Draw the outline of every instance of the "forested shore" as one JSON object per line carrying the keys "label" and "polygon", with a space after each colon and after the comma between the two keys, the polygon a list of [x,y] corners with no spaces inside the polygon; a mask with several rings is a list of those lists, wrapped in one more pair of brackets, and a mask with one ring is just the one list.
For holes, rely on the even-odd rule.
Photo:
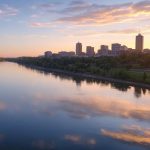
{"label": "forested shore", "polygon": [[36,57],[28,57],[10,58],[5,60],[10,61],[25,65],[43,68],[45,69],[59,71],[60,73],[63,71],[70,73],[84,75],[99,78],[115,80],[119,80],[129,82],[135,83],[139,83],[150,86],[150,55],[146,54],[134,54],[130,55],[124,55],[117,57],[86,57],[64,57],[58,58],[54,57],[48,58],[40,57],[42,58]]}

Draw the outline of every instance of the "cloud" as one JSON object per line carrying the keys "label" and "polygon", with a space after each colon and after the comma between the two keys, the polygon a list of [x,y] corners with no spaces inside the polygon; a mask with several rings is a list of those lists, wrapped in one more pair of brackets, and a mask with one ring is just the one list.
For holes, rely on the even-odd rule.
{"label": "cloud", "polygon": [[16,16],[18,14],[19,10],[15,8],[11,7],[7,5],[0,5],[0,18],[5,17],[12,16]]}
{"label": "cloud", "polygon": [[75,0],[70,2],[70,6],[85,6],[89,5],[89,2],[82,0]]}
{"label": "cloud", "polygon": [[142,145],[150,145],[150,129],[148,128],[143,128],[139,126],[135,125],[137,126],[129,126],[124,129],[125,128],[121,129],[124,131],[111,131],[103,129],[101,129],[101,134],[108,137],[118,140],[124,141],[125,142],[134,143]]}
{"label": "cloud", "polygon": [[66,140],[74,143],[83,144],[88,145],[86,144],[90,145],[94,145],[98,142],[93,138],[83,137],[79,135],[68,135],[70,134],[64,136],[65,141]]}
{"label": "cloud", "polygon": [[115,34],[117,33],[118,34],[128,34],[137,33],[138,31],[138,29],[132,28],[127,28],[129,29],[117,30],[111,30],[106,33]]}
{"label": "cloud", "polygon": [[37,28],[47,28],[54,27],[54,25],[50,22],[32,22],[31,24],[30,22],[30,27]]}
{"label": "cloud", "polygon": [[93,3],[85,1],[80,0],[82,1],[76,0],[77,1],[73,1],[68,5],[69,6],[60,11],[61,12],[64,14],[72,13],[71,14],[73,13],[86,12],[90,10],[95,10],[101,8],[99,7],[104,7],[104,4],[103,6]]}
{"label": "cloud", "polygon": [[78,135],[65,135],[64,139],[69,141],[77,143],[81,141],[81,137]]}
{"label": "cloud", "polygon": [[[80,0],[74,0],[69,3],[65,3],[65,6],[61,3],[45,3],[34,6],[34,8],[35,12],[31,15],[31,18],[34,19],[32,23],[31,22],[30,27],[43,28],[48,28],[55,24],[55,26],[60,25],[67,25],[70,23],[73,27],[73,25],[82,26],[97,26],[115,23],[132,22],[136,22],[141,21],[138,23],[141,23],[143,19],[149,17],[150,13],[150,1],[142,1],[134,3],[130,2],[130,3],[117,4],[107,5],[102,5],[102,4],[83,0],[79,1]],[[126,29],[115,31],[117,30],[107,31],[101,31],[102,34],[103,32],[112,34],[116,33],[120,34],[137,33],[137,31],[134,27],[133,29]],[[46,21],[47,22],[42,22],[43,17]],[[80,35],[86,35],[84,33]],[[56,13],[55,15],[52,13]]]}
{"label": "cloud", "polygon": [[125,126],[125,124],[122,128],[124,131],[129,133],[136,134],[141,134],[146,136],[144,137],[150,137],[150,128],[146,128],[146,129],[138,125]]}
{"label": "cloud", "polygon": [[0,111],[5,110],[7,106],[6,105],[5,103],[1,102],[0,103]]}
{"label": "cloud", "polygon": [[[115,33],[120,34],[137,34],[138,31],[139,33],[139,29],[137,28],[125,28],[127,29],[117,30],[111,30],[105,33],[113,34],[117,34]],[[143,32],[145,34],[150,32],[150,26],[143,26],[142,30],[142,34]]]}
{"label": "cloud", "polygon": [[[59,18],[58,21],[63,22],[63,23],[68,22],[76,24],[97,24],[102,25],[112,23],[124,22],[125,21],[134,20],[138,18],[138,17],[142,15],[146,16],[150,14],[150,1],[140,1],[142,2],[134,3],[126,3],[118,5],[112,5],[102,6],[104,7],[97,5],[91,5],[93,6],[92,10],[90,7],[89,9],[89,5],[78,5],[73,6],[76,9],[73,9],[73,11],[75,10],[79,11],[79,12],[78,14],[72,14],[72,15]],[[79,8],[80,10],[80,7],[82,11],[88,9],[88,11],[83,12],[85,13],[80,13]],[[66,10],[64,10],[64,12],[68,10],[69,8],[66,8]],[[71,6],[70,8],[72,8],[72,6]]]}
{"label": "cloud", "polygon": [[113,116],[124,118],[129,118],[147,121],[150,121],[150,104],[139,104],[135,102],[126,100],[126,99],[117,98],[109,97],[89,97],[87,98],[85,97],[86,100],[83,100],[78,97],[77,97],[73,100],[72,100],[65,98],[66,100],[60,102],[62,103],[60,110],[61,109],[67,112],[71,117],[76,118],[82,119],[91,117],[96,116],[110,116],[115,117]]}
{"label": "cloud", "polygon": [[50,2],[46,3],[43,3],[35,5],[34,4],[31,8],[34,10],[37,10],[39,12],[43,12],[41,13],[47,12],[52,13],[53,12],[57,12],[58,10],[57,11],[58,6],[59,6],[63,3],[59,2]]}

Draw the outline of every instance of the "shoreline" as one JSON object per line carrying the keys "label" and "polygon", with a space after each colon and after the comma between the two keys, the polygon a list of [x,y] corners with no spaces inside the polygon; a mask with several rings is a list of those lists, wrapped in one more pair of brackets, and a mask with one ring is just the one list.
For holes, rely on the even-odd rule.
{"label": "shoreline", "polygon": [[16,63],[21,65],[24,66],[29,67],[33,69],[36,69],[41,71],[45,71],[51,73],[51,72],[64,74],[70,76],[76,76],[80,77],[93,79],[98,80],[110,82],[115,83],[125,84],[131,86],[139,87],[142,88],[146,88],[150,90],[150,85],[142,83],[135,82],[129,81],[118,79],[111,78],[107,77],[100,76],[89,74],[83,73],[79,73],[68,71],[63,70],[59,69],[55,69],[42,67],[32,65],[28,65],[19,63]]}

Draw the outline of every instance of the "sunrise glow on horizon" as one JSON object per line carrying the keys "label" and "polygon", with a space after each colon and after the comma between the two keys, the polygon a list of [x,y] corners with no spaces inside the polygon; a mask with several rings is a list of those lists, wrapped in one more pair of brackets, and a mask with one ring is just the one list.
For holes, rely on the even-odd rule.
{"label": "sunrise glow on horizon", "polygon": [[89,45],[94,46],[96,52],[100,47],[100,45],[105,44],[111,46],[112,43],[120,43],[129,47],[135,48],[135,36],[140,32],[144,37],[144,48],[150,48],[150,0],[125,0],[121,1],[115,0],[102,0],[98,1],[92,0],[67,0],[69,1],[61,0],[33,0],[27,1],[19,0],[21,1],[11,0],[1,0],[0,5],[0,57],[36,56],[41,55],[47,50],[50,50],[54,52],[63,51],[61,50],[70,51],[75,51],[75,43],[79,41],[83,43],[83,51],[85,51],[85,47]]}

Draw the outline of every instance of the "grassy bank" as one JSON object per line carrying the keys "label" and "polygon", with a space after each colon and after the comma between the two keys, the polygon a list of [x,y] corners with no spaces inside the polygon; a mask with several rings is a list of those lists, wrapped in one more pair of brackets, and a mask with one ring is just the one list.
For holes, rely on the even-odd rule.
{"label": "grassy bank", "polygon": [[[111,78],[124,80],[127,81],[137,82],[146,84],[150,84],[150,72],[148,71],[144,71],[150,68],[150,55],[136,54],[132,55],[126,55],[118,57],[110,57],[90,58],[76,58],[78,57],[70,58],[69,57],[63,58],[37,58],[25,57],[13,59],[9,59],[9,61],[11,61],[26,65],[43,67],[45,68],[58,69],[75,73],[81,73],[99,76]],[[133,69],[137,69],[143,70],[139,72],[137,71],[133,71]]]}

